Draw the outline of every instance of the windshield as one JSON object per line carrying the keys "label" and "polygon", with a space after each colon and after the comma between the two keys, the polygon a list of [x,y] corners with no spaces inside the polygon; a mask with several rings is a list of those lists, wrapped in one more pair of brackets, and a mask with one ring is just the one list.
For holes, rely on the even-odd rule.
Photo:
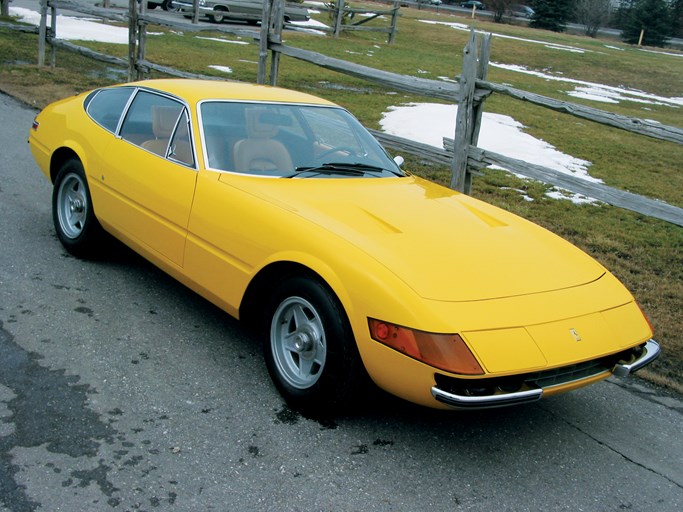
{"label": "windshield", "polygon": [[382,147],[354,117],[345,110],[338,107],[217,101],[206,101],[200,105],[200,118],[203,143],[208,167],[216,170],[266,176],[313,178],[348,177],[384,177],[405,175]]}

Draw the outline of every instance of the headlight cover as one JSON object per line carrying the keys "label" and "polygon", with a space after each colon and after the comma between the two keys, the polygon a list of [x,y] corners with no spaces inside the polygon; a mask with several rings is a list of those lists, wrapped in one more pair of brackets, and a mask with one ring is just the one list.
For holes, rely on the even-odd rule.
{"label": "headlight cover", "polygon": [[370,333],[372,339],[404,354],[434,367],[454,374],[471,375],[481,375],[485,373],[468,347],[458,334],[443,334],[426,332],[397,325],[392,323],[369,318],[368,320]]}

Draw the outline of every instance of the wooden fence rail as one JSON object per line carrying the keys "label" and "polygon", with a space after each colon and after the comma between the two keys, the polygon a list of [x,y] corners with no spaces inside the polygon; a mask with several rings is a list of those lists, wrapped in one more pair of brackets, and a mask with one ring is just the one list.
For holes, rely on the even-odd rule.
{"label": "wooden fence rail", "polygon": [[39,28],[32,26],[18,25],[14,23],[0,22],[0,28],[4,28],[12,30],[21,32],[39,34]]}
{"label": "wooden fence rail", "polygon": [[[215,78],[181,71],[149,62],[144,56],[144,37],[139,37],[138,31],[144,32],[148,23],[192,32],[217,31],[259,40],[259,83],[265,83],[265,61],[271,52],[271,84],[276,82],[280,55],[298,59],[320,67],[363,79],[381,86],[460,104],[454,140],[446,138],[442,149],[418,143],[372,130],[375,137],[385,145],[452,168],[452,187],[467,191],[470,177],[478,169],[491,165],[497,165],[519,174],[617,206],[683,226],[683,209],[655,200],[588,181],[540,166],[481,149],[476,147],[484,101],[491,93],[496,93],[633,133],[678,144],[683,144],[683,129],[625,116],[547,97],[488,81],[486,76],[490,38],[480,45],[473,31],[465,51],[465,62],[457,83],[424,79],[375,69],[286,45],[281,42],[282,17],[271,15],[282,8],[282,0],[264,0],[264,20],[268,20],[260,34],[249,30],[200,25],[167,19],[147,14],[144,8],[139,13],[136,0],[131,0],[129,13],[117,13],[110,10],[87,6],[68,0],[42,0],[45,6],[65,8],[116,21],[129,21],[131,48],[128,61],[109,56],[68,42],[54,39],[51,30],[43,29],[44,40],[52,46],[76,52],[114,65],[127,66],[142,75],[151,70],[175,76],[195,78]],[[36,33],[35,27],[12,28]],[[44,19],[42,27],[48,26]],[[47,7],[42,16],[47,16]]]}
{"label": "wooden fence rail", "polygon": [[[440,81],[404,75],[365,66],[340,59],[326,56],[317,52],[288,46],[281,43],[269,43],[268,48],[272,51],[290,57],[313,64],[322,68],[342,73],[387,87],[411,93],[453,102],[459,92],[460,87],[458,83]],[[479,90],[475,95],[475,100],[480,101],[491,93],[485,90]]]}
{"label": "wooden fence rail", "polygon": [[683,144],[683,129],[669,126],[637,118],[629,117],[585,106],[551,98],[511,87],[482,80],[477,80],[477,87],[493,92],[501,93],[513,98],[529,102],[552,110],[569,114],[578,117],[653,138]]}

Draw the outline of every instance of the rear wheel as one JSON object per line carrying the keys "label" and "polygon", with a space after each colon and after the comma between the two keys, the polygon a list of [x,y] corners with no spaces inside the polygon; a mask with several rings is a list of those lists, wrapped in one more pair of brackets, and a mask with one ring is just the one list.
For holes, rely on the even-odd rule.
{"label": "rear wheel", "polygon": [[336,297],[328,287],[316,279],[305,277],[291,277],[279,283],[269,298],[263,320],[264,340],[264,354],[269,373],[277,388],[290,405],[302,411],[314,414],[329,413],[349,404],[362,380],[364,373],[353,335],[344,310]]}
{"label": "rear wheel", "polygon": [[209,20],[215,23],[222,23],[227,16],[228,9],[223,6],[218,6],[213,10],[212,14],[208,14]]}
{"label": "rear wheel", "polygon": [[78,159],[70,159],[62,165],[55,180],[52,197],[53,222],[58,237],[63,246],[72,254],[79,257],[92,257],[97,253],[101,246],[104,233],[94,213],[90,194],[82,164]]}

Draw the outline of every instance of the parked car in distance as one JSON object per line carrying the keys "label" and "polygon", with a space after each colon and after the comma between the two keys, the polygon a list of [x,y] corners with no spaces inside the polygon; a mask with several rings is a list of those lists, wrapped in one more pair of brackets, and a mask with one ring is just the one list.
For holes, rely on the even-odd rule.
{"label": "parked car in distance", "polygon": [[[37,115],[29,132],[29,146],[39,167],[53,185],[52,214],[57,237],[67,251],[82,258],[102,251],[109,233],[207,299],[252,327],[262,341],[266,365],[274,384],[292,406],[314,412],[352,402],[373,383],[402,398],[428,407],[465,409],[494,407],[528,402],[597,382],[613,374],[624,376],[653,361],[660,352],[649,323],[626,288],[597,261],[559,237],[526,220],[474,198],[424,180],[404,170],[348,111],[326,100],[296,91],[241,83],[165,79],[102,88],[54,103]],[[257,384],[247,391],[258,396]]]}
{"label": "parked car in distance", "polygon": [[510,15],[517,17],[522,17],[530,19],[536,12],[530,6],[519,4],[513,4],[510,8]]}
{"label": "parked car in distance", "polygon": [[[163,10],[173,12],[177,11],[179,8],[176,3],[172,0],[147,0],[147,8],[150,10],[154,9],[159,5]],[[140,0],[138,0],[139,4]]]}
{"label": "parked car in distance", "polygon": [[486,10],[486,8],[485,4],[479,1],[473,0],[468,0],[464,2],[462,2],[458,5],[463,8],[467,8],[469,9],[476,8],[476,10]]}
{"label": "parked car in distance", "polygon": [[[263,8],[263,4],[262,0],[199,0],[198,6],[201,16],[207,16],[211,22],[220,23],[227,19],[236,20],[241,20],[251,24],[255,24],[261,20]],[[306,21],[310,19],[308,9],[300,5],[286,2],[285,7],[284,18],[285,22]],[[173,0],[173,5],[177,5],[184,14],[191,15],[193,11],[193,4],[192,0]]]}

